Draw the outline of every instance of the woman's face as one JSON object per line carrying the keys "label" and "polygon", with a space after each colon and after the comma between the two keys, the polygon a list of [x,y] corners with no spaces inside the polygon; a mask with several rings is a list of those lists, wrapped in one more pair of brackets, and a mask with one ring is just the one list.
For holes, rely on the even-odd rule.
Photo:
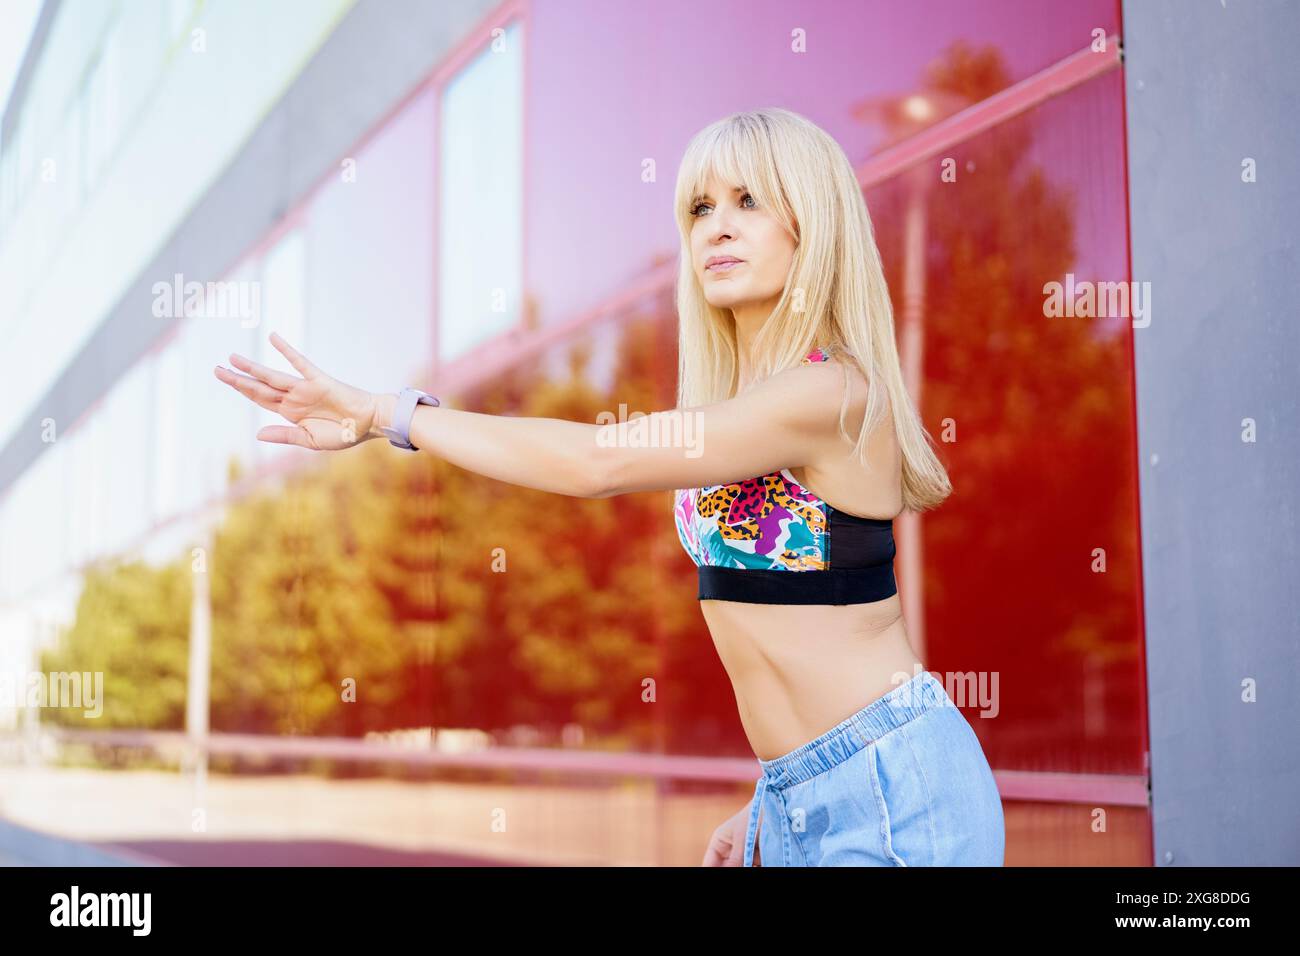
{"label": "woman's face", "polygon": [[703,289],[706,300],[715,307],[763,315],[768,314],[782,293],[796,246],[793,236],[742,187],[735,187],[711,180],[691,211],[693,222],[690,238],[694,271]]}

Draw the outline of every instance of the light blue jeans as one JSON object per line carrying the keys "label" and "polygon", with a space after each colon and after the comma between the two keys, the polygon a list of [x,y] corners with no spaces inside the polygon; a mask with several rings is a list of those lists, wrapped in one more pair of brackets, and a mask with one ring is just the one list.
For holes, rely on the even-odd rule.
{"label": "light blue jeans", "polygon": [[756,785],[746,837],[744,866],[753,866],[756,833],[761,866],[1003,866],[1005,833],[1002,803],[995,781],[975,732],[935,676],[924,670],[814,740],[782,756],[759,762],[764,772]]}

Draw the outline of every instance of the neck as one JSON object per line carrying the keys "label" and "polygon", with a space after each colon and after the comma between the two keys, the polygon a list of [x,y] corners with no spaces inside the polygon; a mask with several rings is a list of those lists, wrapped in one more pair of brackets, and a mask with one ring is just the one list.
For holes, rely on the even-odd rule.
{"label": "neck", "polygon": [[732,309],[736,337],[738,368],[737,395],[749,386],[753,367],[752,358],[754,342],[764,323],[768,320],[775,305],[774,301],[753,304],[747,303]]}

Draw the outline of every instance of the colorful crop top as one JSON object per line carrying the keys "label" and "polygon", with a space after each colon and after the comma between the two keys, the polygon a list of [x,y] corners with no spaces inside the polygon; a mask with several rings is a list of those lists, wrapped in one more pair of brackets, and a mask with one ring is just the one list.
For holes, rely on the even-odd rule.
{"label": "colorful crop top", "polygon": [[[837,510],[800,485],[786,468],[736,483],[676,490],[674,512],[679,540],[698,568],[698,598],[768,604],[835,605],[866,603],[888,598],[897,592],[893,568],[895,549],[891,519],[859,517]],[[803,359],[803,364],[829,360],[829,348],[818,348]]]}

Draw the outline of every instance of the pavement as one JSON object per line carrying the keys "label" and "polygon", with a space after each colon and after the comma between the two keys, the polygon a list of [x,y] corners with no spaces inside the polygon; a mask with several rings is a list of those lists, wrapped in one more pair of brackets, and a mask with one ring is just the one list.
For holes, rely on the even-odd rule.
{"label": "pavement", "polygon": [[388,779],[340,779],[306,775],[233,776],[209,774],[202,784],[176,771],[0,766],[0,864],[24,865],[33,851],[4,838],[5,823],[105,853],[124,851],[133,860],[175,865],[447,866],[698,865],[712,829],[747,803],[752,787],[725,792],[659,794],[652,781],[470,782],[406,782]]}

